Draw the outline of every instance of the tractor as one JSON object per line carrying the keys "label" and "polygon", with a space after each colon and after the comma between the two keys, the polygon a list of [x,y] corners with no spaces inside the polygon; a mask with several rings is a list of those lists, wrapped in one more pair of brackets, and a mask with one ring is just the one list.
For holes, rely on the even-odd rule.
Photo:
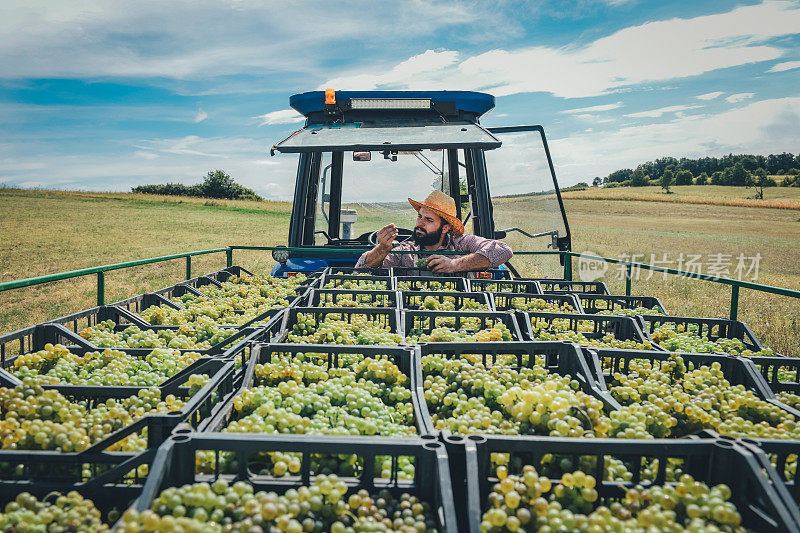
{"label": "tractor", "polygon": [[[328,267],[352,268],[360,255],[374,245],[377,231],[387,223],[395,223],[400,228],[398,242],[412,237],[414,231],[402,223],[413,219],[407,198],[425,198],[434,187],[453,197],[458,215],[469,232],[482,237],[504,239],[517,249],[571,250],[569,227],[544,130],[541,126],[483,127],[479,121],[496,105],[491,94],[465,91],[336,91],[329,89],[292,95],[289,105],[306,118],[304,126],[273,146],[270,154],[299,154],[287,249],[275,250],[273,275],[284,276],[299,272],[311,272]],[[506,277],[517,270],[509,262],[492,273],[493,277]]]}

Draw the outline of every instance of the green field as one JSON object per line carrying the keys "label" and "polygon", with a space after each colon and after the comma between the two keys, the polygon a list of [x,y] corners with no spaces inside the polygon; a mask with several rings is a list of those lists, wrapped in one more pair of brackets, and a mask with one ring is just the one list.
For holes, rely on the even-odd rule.
{"label": "green field", "polygon": [[[0,189],[0,281],[192,250],[220,247],[231,244],[252,245],[285,244],[291,205],[287,203],[230,201],[136,195]],[[757,282],[800,289],[800,188],[771,188],[765,192],[766,201],[745,200],[753,191],[734,187],[690,186],[673,188],[675,193],[668,196],[655,187],[576,191],[564,194],[575,249],[612,257],[637,253],[647,263],[652,257],[676,260],[679,254],[701,254],[705,262],[709,254],[761,255]],[[0,293],[0,334],[95,305],[95,280],[93,276]],[[787,355],[800,356],[800,301],[742,290],[739,314],[768,346]],[[730,303],[730,289],[713,283],[671,278],[664,280],[657,274],[647,281],[645,273],[633,283],[633,294],[658,295],[672,314],[703,316],[727,316]],[[112,301],[177,282],[184,276],[185,262],[180,260],[107,273],[106,301]],[[537,207],[546,197],[497,199],[495,205],[498,227],[517,225],[534,228],[543,223]],[[261,271],[269,269],[273,262],[268,252],[235,252],[234,263]],[[558,265],[519,257],[513,262],[529,274],[557,273]],[[194,273],[216,270],[225,265],[224,254],[194,258]],[[624,292],[624,282],[613,267],[603,277],[615,292]],[[402,210],[398,212],[398,225],[410,226],[413,212],[409,206],[406,221]],[[519,250],[531,245],[515,235],[508,240]]]}

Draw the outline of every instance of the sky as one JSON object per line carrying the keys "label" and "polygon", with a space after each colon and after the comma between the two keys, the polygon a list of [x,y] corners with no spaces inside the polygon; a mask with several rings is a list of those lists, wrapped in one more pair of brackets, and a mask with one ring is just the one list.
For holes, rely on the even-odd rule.
{"label": "sky", "polygon": [[[270,146],[301,126],[302,118],[287,106],[290,94],[319,89],[438,89],[486,91],[496,96],[496,107],[481,119],[488,127],[539,123],[545,128],[560,185],[566,186],[662,156],[689,157],[743,153],[800,153],[800,2],[658,1],[631,0],[527,1],[357,1],[297,3],[253,0],[136,1],[86,0],[79,3],[32,0],[3,0],[0,13],[0,184],[10,186],[123,192],[139,184],[171,182],[196,183],[211,169],[223,169],[240,183],[271,199],[291,199],[297,156],[268,154]],[[523,191],[526,183],[511,185],[509,168],[539,173],[540,164],[528,164],[542,152],[531,139],[511,138],[489,160],[493,194]]]}

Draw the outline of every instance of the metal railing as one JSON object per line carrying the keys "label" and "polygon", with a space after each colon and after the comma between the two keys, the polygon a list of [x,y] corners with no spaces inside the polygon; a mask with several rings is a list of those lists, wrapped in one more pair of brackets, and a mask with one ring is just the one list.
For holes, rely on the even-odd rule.
{"label": "metal railing", "polygon": [[[352,254],[353,250],[338,249],[298,248],[234,245],[221,248],[195,251],[93,267],[5,282],[0,282],[0,292],[84,276],[97,275],[97,305],[105,305],[105,272],[184,258],[186,263],[186,279],[192,278],[192,257],[225,252],[227,267],[233,266],[233,250],[311,252],[329,254],[333,253]],[[625,266],[626,295],[631,295],[632,287],[632,274],[634,269],[649,270],[686,278],[695,279],[731,286],[730,320],[736,320],[738,316],[740,289],[746,289],[800,299],[800,291],[796,290],[729,278],[714,276],[643,263],[583,254],[569,251],[517,251],[514,256],[562,255],[564,268],[564,279],[573,280],[572,257],[579,257],[585,260],[592,260]],[[464,255],[455,251],[398,251],[394,253],[426,255]]]}

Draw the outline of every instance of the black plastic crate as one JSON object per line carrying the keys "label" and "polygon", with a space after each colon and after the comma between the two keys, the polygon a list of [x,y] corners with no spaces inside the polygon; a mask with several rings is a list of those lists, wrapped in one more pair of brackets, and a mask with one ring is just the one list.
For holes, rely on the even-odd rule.
{"label": "black plastic crate", "polygon": [[[255,369],[257,365],[271,362],[278,356],[293,358],[302,353],[323,354],[327,356],[326,364],[328,369],[342,366],[346,362],[340,361],[340,355],[357,354],[369,357],[391,359],[409,379],[409,387],[411,391],[411,402],[413,406],[418,434],[429,434],[432,429],[430,417],[424,403],[418,395],[421,385],[418,381],[416,354],[412,349],[405,347],[350,345],[325,345],[265,343],[254,345],[251,356],[237,396],[243,390],[255,386]],[[201,427],[201,431],[221,431],[231,419],[235,395],[228,402],[214,417],[207,420]]]}
{"label": "black plastic crate", "polygon": [[713,342],[719,339],[739,339],[747,349],[758,352],[764,348],[747,325],[741,321],[718,318],[709,318],[687,317],[652,315],[638,315],[638,319],[643,326],[643,330],[648,339],[653,340],[653,334],[658,327],[668,324],[674,324],[676,328],[695,329],[692,333]]}
{"label": "black plastic crate", "polygon": [[[356,308],[367,307],[397,308],[399,299],[397,291],[363,290],[331,289],[311,289],[306,302],[304,303],[303,307],[352,307]],[[356,302],[360,305],[353,305],[349,302]]]}
{"label": "black plastic crate", "polygon": [[[430,504],[439,530],[456,531],[456,517],[451,486],[447,454],[443,445],[429,438],[393,439],[370,437],[355,439],[347,437],[322,437],[314,435],[258,435],[219,433],[200,434],[176,434],[159,449],[150,474],[140,497],[131,507],[139,513],[149,508],[160,492],[168,487],[200,482],[211,482],[220,478],[251,483],[255,491],[273,491],[282,493],[289,489],[309,485],[313,480],[310,471],[310,455],[315,454],[356,454],[364,458],[365,468],[359,477],[340,477],[348,486],[348,494],[363,488],[372,494],[385,488],[395,495],[405,492],[419,497]],[[258,474],[248,467],[248,459],[256,454],[269,452],[302,453],[301,468],[297,475],[278,478]],[[376,456],[413,456],[416,466],[414,481],[377,479],[372,468]],[[222,453],[235,454],[239,468],[234,476],[214,472],[210,474],[196,474],[195,469],[197,453],[210,451],[218,455]]]}
{"label": "black plastic crate", "polygon": [[474,292],[513,293],[542,294],[542,290],[540,285],[537,281],[531,280],[509,279],[472,279],[470,282],[470,290]]}
{"label": "black plastic crate", "polygon": [[[774,399],[774,395],[767,384],[751,361],[746,359],[714,354],[704,354],[680,353],[688,372],[703,366],[710,366],[714,363],[719,363],[726,379],[733,385],[742,385],[760,399],[767,400]],[[657,366],[659,361],[663,362],[671,360],[672,353],[652,350],[624,350],[589,347],[583,349],[589,365],[594,368],[594,374],[598,381],[598,386],[603,390],[608,390],[606,385],[613,373],[618,372],[625,374],[629,373],[631,361],[640,360],[646,360]]]}
{"label": "black plastic crate", "polygon": [[[412,267],[391,267],[391,275],[395,277],[414,277],[437,278],[444,278],[463,277],[467,275],[473,275],[476,273],[470,272],[436,273],[426,268]],[[424,256],[421,258],[426,258],[430,256]]]}
{"label": "black plastic crate", "polygon": [[800,394],[800,358],[784,357],[778,356],[772,357],[760,356],[746,358],[756,367],[767,383],[770,389],[775,393],[786,392]]}
{"label": "black plastic crate", "polygon": [[[265,314],[265,318],[269,318],[269,323],[265,326],[256,327],[220,328],[230,332],[230,335],[217,343],[205,349],[192,348],[178,349],[182,352],[196,352],[205,355],[224,355],[236,349],[241,343],[246,342],[256,336],[265,328],[275,327],[274,323],[282,318],[281,309],[275,309]],[[111,347],[131,354],[142,355],[148,355],[154,348],[149,347],[145,348],[124,347]],[[164,331],[178,331],[181,326],[153,326],[145,327],[139,326],[141,330]],[[132,324],[117,324],[113,327],[115,332],[122,332]],[[106,348],[98,346],[87,339],[84,346],[98,350],[102,350]]]}
{"label": "black plastic crate", "polygon": [[[414,334],[429,334],[438,327],[446,327],[457,330],[462,329],[462,324],[473,331],[488,329],[499,323],[507,327],[511,335],[511,340],[524,340],[516,320],[512,313],[504,312],[480,311],[444,311],[411,310],[402,312],[402,330],[407,338]],[[476,330],[474,326],[476,319],[479,324]]]}
{"label": "black plastic crate", "polygon": [[[46,498],[54,491],[64,494],[74,490],[85,498],[90,499],[101,513],[101,520],[110,526],[114,526],[114,521],[109,519],[109,512],[114,511],[121,515],[141,494],[149,468],[156,456],[157,448],[153,448],[132,457],[115,456],[108,454],[83,465],[87,473],[86,480],[52,479],[20,480],[0,479],[0,508],[5,509],[7,503],[15,499],[21,492],[27,492],[42,501],[47,498],[52,504],[53,497]],[[65,463],[63,459],[55,458],[52,464],[54,469]]]}
{"label": "black plastic crate", "polygon": [[[435,342],[420,344],[418,348],[420,360],[418,383],[424,383],[424,374],[421,358],[430,355],[441,355],[451,360],[464,354],[480,355],[480,363],[487,367],[495,363],[501,355],[506,357],[502,364],[515,368],[542,366],[550,372],[563,376],[569,375],[578,382],[582,391],[602,401],[608,411],[619,409],[619,404],[608,393],[598,385],[594,369],[589,365],[576,344],[564,342],[536,342],[524,341],[520,342],[490,343],[457,343]],[[425,402],[424,389],[420,390],[421,401]],[[507,356],[513,356],[513,362],[509,362]]]}
{"label": "black plastic crate", "polygon": [[284,316],[282,328],[286,333],[292,331],[294,326],[297,322],[297,318],[298,314],[309,315],[314,319],[315,324],[319,324],[329,315],[338,315],[337,318],[346,322],[351,323],[354,317],[366,316],[369,322],[372,322],[384,327],[389,327],[392,333],[402,334],[398,327],[401,323],[399,310],[392,308],[379,308],[325,307],[298,307],[288,309]]}
{"label": "black plastic crate", "polygon": [[585,313],[592,314],[596,314],[601,311],[607,311],[612,312],[619,309],[632,310],[639,308],[643,308],[652,309],[656,307],[660,308],[662,316],[669,314],[659,298],[651,296],[608,295],[603,294],[581,293],[574,294],[578,299]]}
{"label": "black plastic crate", "polygon": [[401,291],[435,291],[458,292],[469,292],[470,288],[469,280],[463,277],[419,276],[395,276],[396,290]]}
{"label": "black plastic crate", "polygon": [[391,268],[375,268],[363,267],[357,268],[353,267],[331,266],[324,270],[325,275],[359,275],[383,277],[387,277],[392,275]]}
{"label": "black plastic crate", "polygon": [[[619,341],[631,341],[642,344],[650,342],[640,328],[637,321],[631,317],[612,315],[598,315],[559,313],[517,312],[520,326],[525,331],[525,335],[528,340],[539,340],[535,335],[532,320],[547,327],[541,329],[551,329],[555,331],[562,331],[569,330],[580,333],[589,340],[601,340],[606,334],[611,334]],[[652,344],[653,349],[663,351],[659,346]],[[587,331],[586,326],[592,327]]]}
{"label": "black plastic crate", "polygon": [[[64,483],[81,483],[101,474],[109,466],[137,457],[143,452],[119,452],[105,450],[131,435],[147,430],[147,449],[155,448],[165,441],[179,424],[186,424],[190,427],[198,427],[204,419],[215,414],[234,391],[235,377],[234,362],[211,358],[191,373],[206,373],[210,379],[197,393],[189,398],[189,390],[182,386],[184,380],[173,379],[159,387],[162,395],[173,394],[178,398],[187,399],[181,410],[158,414],[148,414],[109,435],[82,451],[64,453],[53,450],[0,450],[0,478],[12,485],[43,482]],[[137,387],[133,393],[130,387],[97,387],[60,386],[51,388],[69,389],[62,394],[73,401],[88,401],[92,407],[111,398],[126,398],[148,387]]]}
{"label": "black plastic crate", "polygon": [[136,315],[139,320],[149,324],[149,322],[137,315],[149,307],[158,306],[165,306],[177,310],[181,310],[185,308],[182,304],[169,299],[160,294],[154,293],[145,293],[136,296],[115,302],[109,305],[127,310],[127,311]]}
{"label": "black plastic crate", "polygon": [[[396,290],[393,277],[386,276],[353,275],[351,274],[323,274],[317,287],[324,289],[339,289],[362,290],[374,290],[391,291]],[[353,287],[358,282],[369,282],[373,284],[374,288],[369,289]]]}
{"label": "black plastic crate", "polygon": [[[494,483],[498,482],[492,469],[491,453],[508,453],[535,467],[539,475],[543,475],[542,458],[549,454],[574,458],[583,457],[593,458],[596,468],[584,473],[595,476],[599,497],[624,497],[623,489],[631,488],[640,483],[646,487],[651,483],[642,479],[642,463],[658,459],[658,469],[653,483],[657,485],[668,484],[666,473],[668,461],[683,461],[683,471],[710,485],[727,484],[731,490],[731,499],[742,517],[742,525],[753,531],[800,531],[800,511],[787,505],[790,496],[777,473],[768,463],[764,455],[742,445],[719,439],[667,441],[663,440],[639,441],[616,439],[562,439],[543,437],[500,437],[489,440],[474,435],[465,446],[466,494],[459,491],[462,487],[454,476],[454,493],[456,502],[465,501],[465,507],[457,510],[468,516],[469,532],[479,533],[482,513],[487,509],[488,495]],[[630,482],[604,481],[604,465],[609,457],[625,460],[633,465],[633,478]]]}
{"label": "black plastic crate", "polygon": [[[737,441],[742,444],[766,455],[770,463],[775,469],[791,495],[792,501],[795,505],[800,505],[800,483],[798,483],[797,474],[798,459],[800,458],[800,441],[796,440],[773,440],[769,439],[757,440],[744,438]],[[761,456],[757,452],[756,456]]]}
{"label": "black plastic crate", "polygon": [[499,311],[518,311],[522,309],[514,305],[520,302],[524,304],[535,303],[539,301],[560,306],[566,304],[570,306],[574,309],[574,313],[584,313],[577,298],[574,294],[541,294],[508,292],[491,292],[494,303],[495,309]]}
{"label": "black plastic crate", "polygon": [[401,308],[404,310],[418,310],[422,309],[422,302],[429,297],[441,304],[447,298],[452,298],[454,303],[455,310],[461,310],[466,301],[470,300],[482,305],[486,306],[486,309],[474,309],[478,310],[495,311],[491,297],[488,293],[444,292],[446,291],[403,291],[399,293],[401,296]]}
{"label": "black plastic crate", "polygon": [[226,281],[230,278],[234,276],[242,277],[247,276],[251,276],[254,274],[246,269],[237,265],[233,266],[224,268],[209,275],[221,283]]}
{"label": "black plastic crate", "polygon": [[606,294],[610,294],[607,287],[604,282],[598,281],[578,281],[559,279],[537,278],[521,278],[538,281],[544,293],[555,293],[568,292],[583,293]]}

